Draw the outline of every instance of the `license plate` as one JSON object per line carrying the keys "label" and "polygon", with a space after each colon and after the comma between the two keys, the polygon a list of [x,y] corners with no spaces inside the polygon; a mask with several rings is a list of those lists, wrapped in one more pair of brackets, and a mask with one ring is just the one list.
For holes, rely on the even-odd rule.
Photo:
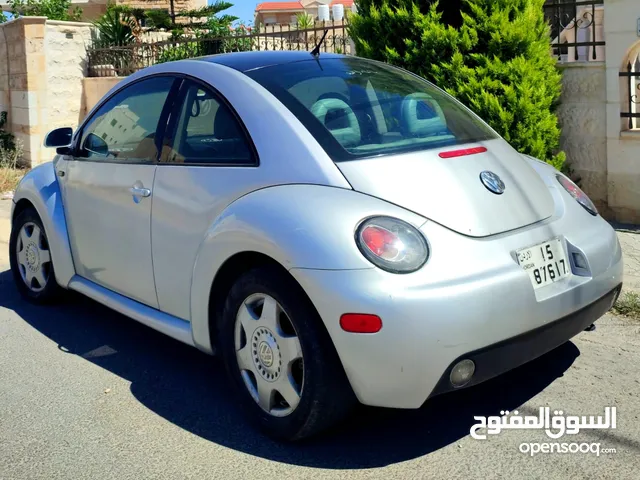
{"label": "license plate", "polygon": [[537,289],[558,281],[570,275],[571,269],[566,257],[561,240],[559,239],[555,239],[527,248],[521,249],[516,252],[517,258],[520,265],[528,274],[534,289]]}

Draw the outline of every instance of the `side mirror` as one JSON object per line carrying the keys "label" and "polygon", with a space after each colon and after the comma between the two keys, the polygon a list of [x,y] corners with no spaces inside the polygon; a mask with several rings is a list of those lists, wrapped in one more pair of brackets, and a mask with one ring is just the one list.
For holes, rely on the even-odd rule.
{"label": "side mirror", "polygon": [[83,145],[83,149],[93,154],[107,157],[109,154],[109,148],[107,143],[100,137],[90,132],[87,136]]}
{"label": "side mirror", "polygon": [[50,131],[45,137],[44,142],[44,146],[50,148],[55,148],[66,147],[70,146],[72,139],[73,129],[69,127],[64,127]]}

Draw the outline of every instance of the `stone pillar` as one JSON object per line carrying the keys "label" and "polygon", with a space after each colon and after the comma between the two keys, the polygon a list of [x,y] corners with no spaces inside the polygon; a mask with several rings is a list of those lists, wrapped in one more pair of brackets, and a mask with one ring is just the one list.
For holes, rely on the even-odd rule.
{"label": "stone pillar", "polygon": [[563,73],[562,94],[557,114],[561,125],[561,133],[560,146],[567,156],[567,161],[577,176],[581,177],[581,187],[589,196],[603,215],[607,215],[607,156],[606,133],[606,95],[605,62],[572,62],[559,65]]}
{"label": "stone pillar", "polygon": [[43,154],[42,142],[45,133],[47,115],[46,102],[46,92],[47,84],[44,46],[46,17],[21,17],[3,25],[3,29],[6,40],[10,108],[9,112],[10,130],[23,145],[24,149],[24,160],[34,166],[46,160]]}
{"label": "stone pillar", "polygon": [[[0,24],[0,112],[7,112],[9,115],[11,108],[10,101],[9,78],[8,44],[5,37],[6,33],[4,24]],[[4,128],[9,128],[10,124],[9,122]]]}

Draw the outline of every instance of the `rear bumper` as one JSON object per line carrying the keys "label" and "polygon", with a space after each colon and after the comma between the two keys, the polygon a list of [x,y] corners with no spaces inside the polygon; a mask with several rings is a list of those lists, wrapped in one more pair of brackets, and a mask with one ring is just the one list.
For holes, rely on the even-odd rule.
{"label": "rear bumper", "polygon": [[429,397],[459,389],[452,386],[450,380],[451,371],[456,364],[464,359],[470,359],[475,363],[476,369],[471,381],[460,388],[466,388],[483,382],[537,358],[561,345],[591,325],[611,308],[619,295],[622,285],[620,285],[596,301],[580,310],[554,322],[517,336],[460,356],[450,364]]}
{"label": "rear bumper", "polygon": [[[448,390],[441,383],[457,360],[476,354],[479,362],[476,383],[515,367],[564,343],[607,311],[613,294],[623,281],[623,259],[616,233],[603,219],[591,217],[587,212],[577,212],[589,216],[575,228],[555,222],[488,239],[473,239],[456,234],[432,223],[423,227],[433,254],[424,268],[412,275],[393,275],[375,268],[349,271],[291,269],[292,274],[303,288],[317,309],[332,339],[355,394],[362,404],[395,408],[419,408],[429,396]],[[580,252],[588,262],[588,271],[574,269],[574,275],[535,291],[527,274],[517,263],[514,253],[517,249],[561,236],[571,261],[571,252]],[[377,334],[354,334],[343,331],[338,324],[343,313],[368,313],[380,316],[384,327]]]}

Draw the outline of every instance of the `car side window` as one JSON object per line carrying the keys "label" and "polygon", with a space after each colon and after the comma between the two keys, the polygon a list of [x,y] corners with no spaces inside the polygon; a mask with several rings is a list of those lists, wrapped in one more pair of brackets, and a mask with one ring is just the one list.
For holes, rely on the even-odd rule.
{"label": "car side window", "polygon": [[247,136],[235,115],[227,105],[220,100],[216,94],[195,82],[187,81],[183,103],[180,108],[173,137],[168,139],[165,145],[165,150],[160,158],[160,163],[176,163],[248,165],[255,164],[256,160],[249,143]]}
{"label": "car side window", "polygon": [[157,157],[155,136],[161,113],[175,79],[171,77],[153,77],[133,84],[120,91],[103,104],[83,130],[77,157],[106,162],[112,161],[137,163],[154,162]]}

